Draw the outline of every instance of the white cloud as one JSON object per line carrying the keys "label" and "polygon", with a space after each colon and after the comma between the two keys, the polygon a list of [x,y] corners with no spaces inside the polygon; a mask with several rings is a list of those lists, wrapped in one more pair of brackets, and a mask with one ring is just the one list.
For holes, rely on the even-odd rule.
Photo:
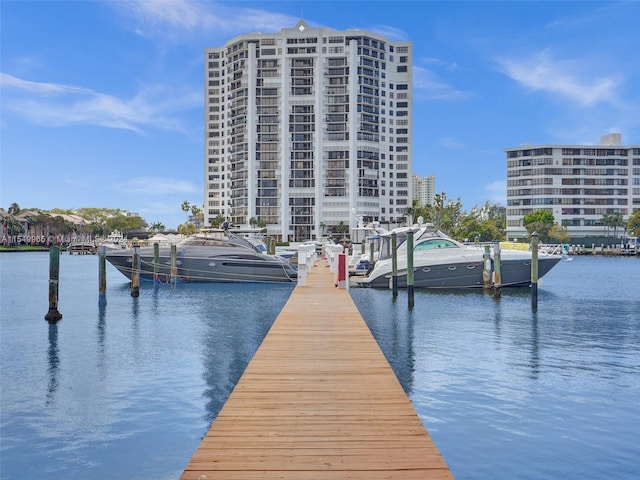
{"label": "white cloud", "polygon": [[91,90],[73,86],[31,81],[21,79],[14,76],[3,73],[0,73],[0,86],[4,87],[13,88],[22,91],[36,94],[47,95],[70,94],[81,94],[86,93],[91,94]]}
{"label": "white cloud", "polygon": [[231,8],[215,2],[197,2],[186,0],[172,0],[170,1],[143,1],[109,2],[109,5],[131,17],[135,23],[133,28],[140,36],[151,37],[161,36],[165,38],[169,37],[178,41],[183,38],[185,33],[202,32],[211,32],[229,34],[251,30],[266,32],[277,31],[284,27],[292,27],[298,22],[298,18],[259,9],[245,8]]}
{"label": "white cloud", "polygon": [[498,203],[502,205],[506,205],[507,200],[506,189],[506,180],[499,180],[485,185],[483,188],[484,191],[488,193],[490,202],[493,203]]}
{"label": "white cloud", "polygon": [[413,81],[414,95],[417,99],[428,100],[461,100],[466,99],[472,96],[470,92],[459,90],[452,86],[439,80],[434,73],[427,69],[417,66],[413,66]]}
{"label": "white cloud", "polygon": [[115,190],[145,195],[169,195],[179,193],[187,193],[200,192],[201,188],[195,186],[192,182],[179,180],[171,178],[151,177],[137,177],[114,185]]}
{"label": "white cloud", "polygon": [[385,25],[374,25],[374,26],[367,28],[367,30],[384,36],[392,40],[399,41],[403,41],[409,38],[408,34],[402,30],[391,26]]}
{"label": "white cloud", "polygon": [[593,65],[583,67],[579,62],[553,59],[547,49],[539,53],[526,58],[499,59],[498,62],[503,73],[533,91],[547,91],[562,96],[586,106],[604,102],[609,103],[616,103],[616,91],[622,82],[620,75],[616,74],[602,75],[598,77],[594,77],[588,73],[593,69]]}
{"label": "white cloud", "polygon": [[459,70],[459,65],[455,62],[450,62],[436,58],[428,57],[421,60],[422,63],[433,65],[440,67],[442,67],[446,70],[451,72]]}
{"label": "white cloud", "polygon": [[124,129],[140,132],[147,126],[177,131],[183,130],[175,116],[179,112],[200,107],[202,103],[202,93],[190,91],[173,91],[160,87],[145,87],[134,97],[127,99],[101,93],[85,88],[69,85],[30,81],[2,73],[0,77],[0,84],[4,90],[3,101],[5,107],[39,125],[54,126],[65,126],[82,124]]}
{"label": "white cloud", "polygon": [[464,146],[464,144],[458,140],[452,137],[444,137],[439,140],[438,144],[443,147],[448,148],[456,149],[465,147]]}

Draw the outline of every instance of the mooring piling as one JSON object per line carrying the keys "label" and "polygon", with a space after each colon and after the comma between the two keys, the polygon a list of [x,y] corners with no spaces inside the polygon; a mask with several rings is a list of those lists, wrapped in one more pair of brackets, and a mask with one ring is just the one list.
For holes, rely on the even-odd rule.
{"label": "mooring piling", "polygon": [[172,284],[176,282],[177,272],[177,248],[175,244],[173,244],[172,243],[170,253],[171,251],[171,272],[170,276],[171,276],[170,280]]}
{"label": "mooring piling", "polygon": [[408,304],[409,309],[412,309],[414,305],[414,274],[413,261],[414,233],[411,231],[407,233],[407,282]]}
{"label": "mooring piling", "polygon": [[159,244],[160,243],[156,242],[153,244],[154,252],[153,262],[154,276],[154,283],[158,284],[159,282]]}
{"label": "mooring piling", "polygon": [[494,294],[494,298],[499,299],[501,296],[501,254],[500,245],[499,241],[494,241],[494,265],[493,278]]}
{"label": "mooring piling", "polygon": [[489,244],[484,246],[483,261],[483,276],[484,288],[487,289],[490,287],[491,281],[491,270],[492,272],[491,261],[490,248]]}
{"label": "mooring piling", "polygon": [[54,323],[62,319],[62,315],[58,310],[59,288],[59,273],[60,251],[60,247],[57,245],[52,245],[49,250],[50,256],[49,283],[49,289],[48,293],[49,299],[49,309],[44,318],[50,323]]}
{"label": "mooring piling", "polygon": [[98,247],[98,281],[100,301],[104,301],[106,293],[106,246],[102,245]]}
{"label": "mooring piling", "polygon": [[131,296],[135,298],[139,297],[140,268],[139,244],[133,247],[132,273],[131,280],[131,286],[130,288],[131,292]]}
{"label": "mooring piling", "polygon": [[394,299],[397,298],[398,292],[398,278],[397,255],[397,233],[393,232],[391,235],[392,264],[392,295]]}
{"label": "mooring piling", "polygon": [[532,255],[531,260],[531,304],[533,312],[537,311],[538,295],[538,242],[539,236],[537,232],[533,232],[531,235],[531,251]]}

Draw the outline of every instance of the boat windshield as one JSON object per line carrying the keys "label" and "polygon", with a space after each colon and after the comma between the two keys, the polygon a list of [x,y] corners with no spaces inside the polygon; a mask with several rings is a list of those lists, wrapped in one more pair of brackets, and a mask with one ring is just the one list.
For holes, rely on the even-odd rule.
{"label": "boat windshield", "polygon": [[419,243],[414,246],[414,251],[426,250],[446,248],[460,248],[457,244],[450,240],[443,238],[434,238],[432,239],[428,239]]}
{"label": "boat windshield", "polygon": [[180,243],[181,246],[233,247],[239,247],[248,248],[259,252],[259,249],[248,240],[231,232],[222,230],[218,231],[212,231],[210,230],[201,234],[197,234],[187,238]]}
{"label": "boat windshield", "polygon": [[406,242],[409,231],[414,233],[414,250],[421,250],[441,248],[460,248],[460,245],[432,225],[428,224],[421,227],[409,227],[393,230],[392,232],[386,233],[380,236],[380,252],[379,259],[384,259],[391,258],[392,254],[392,233],[396,233],[396,249],[400,249]]}

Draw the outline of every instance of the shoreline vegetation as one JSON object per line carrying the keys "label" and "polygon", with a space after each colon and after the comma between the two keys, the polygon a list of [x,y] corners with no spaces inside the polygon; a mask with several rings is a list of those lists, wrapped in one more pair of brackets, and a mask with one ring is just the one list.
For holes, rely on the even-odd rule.
{"label": "shoreline vegetation", "polygon": [[32,245],[0,245],[0,252],[22,252],[45,251],[49,251],[49,246]]}

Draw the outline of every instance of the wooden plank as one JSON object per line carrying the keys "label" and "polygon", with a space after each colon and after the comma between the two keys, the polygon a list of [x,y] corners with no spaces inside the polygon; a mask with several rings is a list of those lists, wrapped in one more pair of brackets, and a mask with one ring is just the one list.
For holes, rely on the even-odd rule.
{"label": "wooden plank", "polygon": [[228,480],[287,479],[366,479],[373,480],[394,478],[413,479],[452,479],[450,471],[420,420],[376,342],[346,290],[336,289],[326,262],[321,259],[307,278],[307,285],[295,289],[183,473],[182,480],[223,478]]}

